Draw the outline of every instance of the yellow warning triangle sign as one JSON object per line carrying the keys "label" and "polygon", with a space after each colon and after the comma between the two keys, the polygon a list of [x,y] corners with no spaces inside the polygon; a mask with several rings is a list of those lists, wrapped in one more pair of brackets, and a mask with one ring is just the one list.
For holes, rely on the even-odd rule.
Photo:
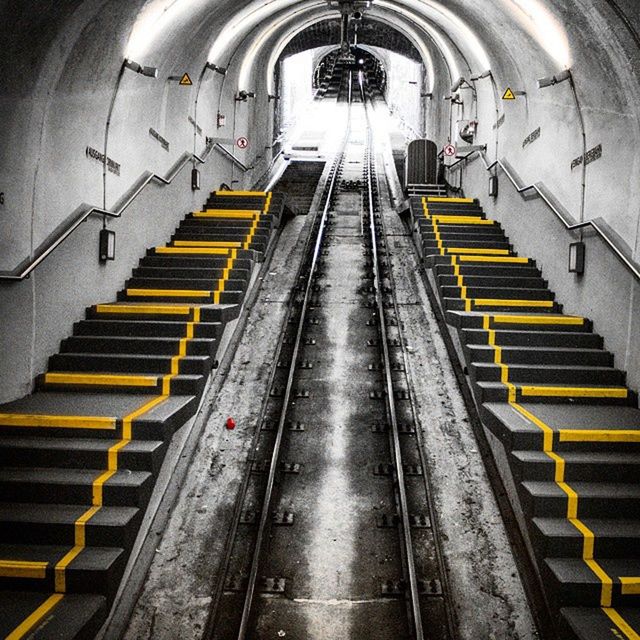
{"label": "yellow warning triangle sign", "polygon": [[511,88],[507,88],[502,98],[504,100],[514,100],[517,98],[516,97]]}
{"label": "yellow warning triangle sign", "polygon": [[180,85],[185,86],[191,86],[194,84],[193,83],[188,73],[184,73],[179,83]]}

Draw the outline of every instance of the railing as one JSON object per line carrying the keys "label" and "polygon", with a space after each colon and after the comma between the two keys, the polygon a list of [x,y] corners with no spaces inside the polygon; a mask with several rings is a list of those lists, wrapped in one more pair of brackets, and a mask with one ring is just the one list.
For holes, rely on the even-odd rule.
{"label": "railing", "polygon": [[248,167],[232,153],[228,150],[220,143],[214,143],[213,148],[224,156],[232,162],[236,166],[246,173],[255,167]]}
{"label": "railing", "polygon": [[498,166],[504,172],[519,194],[523,194],[529,191],[534,191],[561,222],[567,231],[574,231],[591,227],[610,249],[634,276],[636,280],[640,281],[640,265],[629,255],[630,251],[625,247],[623,242],[609,226],[604,219],[600,217],[578,223],[555,198],[541,182],[529,185],[524,185],[517,175],[515,171],[505,159],[495,161],[489,164],[484,151],[476,150],[467,155],[462,157],[454,164],[446,168],[450,171],[464,162],[465,166],[475,156],[479,156],[482,160],[486,170],[491,171]]}
{"label": "railing", "polygon": [[194,161],[200,164],[204,164],[211,151],[211,147],[207,147],[202,157],[186,151],[173,166],[165,177],[159,175],[152,172],[145,172],[118,202],[112,211],[84,203],[79,206],[68,219],[63,222],[35,252],[33,256],[22,262],[13,270],[0,272],[0,282],[21,281],[28,277],[34,269],[38,266],[59,246],[86,220],[92,215],[101,215],[113,218],[120,218],[124,212],[149,184],[154,181],[163,185],[170,185],[176,177],[188,163]]}

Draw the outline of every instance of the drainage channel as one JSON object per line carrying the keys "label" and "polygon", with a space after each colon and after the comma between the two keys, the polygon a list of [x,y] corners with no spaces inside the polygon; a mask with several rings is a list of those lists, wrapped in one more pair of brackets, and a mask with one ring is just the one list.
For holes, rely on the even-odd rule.
{"label": "drainage channel", "polygon": [[271,374],[271,390],[262,407],[261,427],[236,510],[236,517],[204,637],[216,640],[279,637],[306,639],[349,638],[454,640],[451,613],[424,461],[404,361],[404,344],[387,267],[388,257],[377,207],[377,187],[366,108],[362,103],[351,105],[344,147],[337,155],[325,193],[325,207],[313,225],[308,252]]}

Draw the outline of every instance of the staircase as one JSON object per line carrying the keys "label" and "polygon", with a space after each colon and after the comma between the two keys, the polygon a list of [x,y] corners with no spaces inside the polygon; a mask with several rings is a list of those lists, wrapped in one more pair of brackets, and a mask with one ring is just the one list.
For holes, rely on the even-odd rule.
{"label": "staircase", "polygon": [[524,525],[539,577],[562,638],[586,640],[640,638],[640,414],[637,395],[626,386],[624,372],[614,367],[614,360],[587,318],[566,314],[532,258],[518,256],[498,222],[488,219],[476,200],[428,196],[411,200],[414,239],[447,322],[457,340],[482,422],[491,433],[501,473],[515,489],[510,498]]}
{"label": "staircase", "polygon": [[73,335],[62,342],[60,352],[50,358],[47,372],[38,377],[33,394],[0,407],[0,636],[10,638],[91,638],[102,626],[116,592],[173,433],[194,414],[212,369],[226,324],[239,315],[255,265],[263,259],[277,227],[283,207],[282,198],[268,193],[246,192],[214,192],[202,211],[191,213],[181,223],[166,246],[150,248],[114,302],[94,305],[74,327]]}

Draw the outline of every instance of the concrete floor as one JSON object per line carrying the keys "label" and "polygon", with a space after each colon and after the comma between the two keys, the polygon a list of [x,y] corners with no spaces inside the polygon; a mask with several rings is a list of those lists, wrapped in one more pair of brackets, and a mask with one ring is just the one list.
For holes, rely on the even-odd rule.
{"label": "concrete floor", "polygon": [[[461,396],[423,286],[411,242],[395,213],[386,209],[385,214],[401,316],[409,349],[410,376],[417,405],[434,491],[451,591],[455,600],[460,640],[532,640],[537,636],[492,491],[489,486]],[[292,286],[306,232],[305,218],[297,218],[285,227],[259,298],[250,314],[245,335],[239,345],[227,380],[218,397],[206,399],[214,406],[193,464],[163,537],[125,637],[130,640],[147,638],[193,640],[201,638],[214,586],[214,580],[225,545],[236,496],[245,466],[285,310],[286,292]],[[222,423],[231,414],[239,424],[235,431],[227,432]],[[311,600],[325,600],[321,585],[311,593]],[[347,629],[341,634],[330,637],[349,638]],[[327,477],[326,491],[333,486]],[[339,438],[334,444],[339,454]],[[380,194],[386,198],[384,184]]]}

